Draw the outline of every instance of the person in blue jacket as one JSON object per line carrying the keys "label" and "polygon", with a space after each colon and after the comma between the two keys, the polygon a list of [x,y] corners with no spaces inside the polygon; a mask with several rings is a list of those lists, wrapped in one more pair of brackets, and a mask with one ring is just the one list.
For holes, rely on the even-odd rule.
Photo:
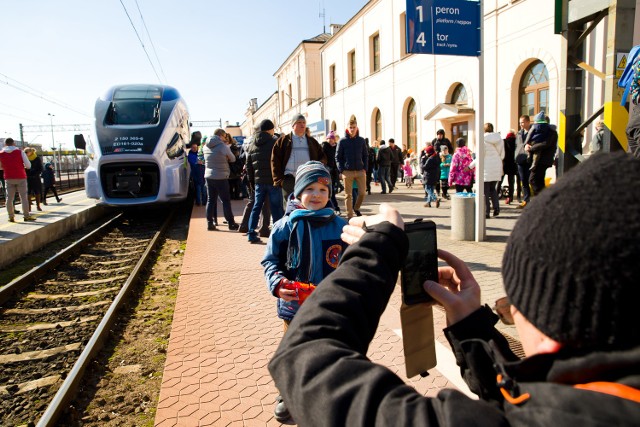
{"label": "person in blue jacket", "polygon": [[[332,187],[330,173],[322,163],[317,161],[310,161],[298,167],[294,187],[294,197],[288,203],[284,217],[274,223],[262,264],[265,270],[265,276],[269,290],[277,299],[277,314],[284,322],[284,332],[300,307],[296,291],[288,288],[294,281],[318,285],[328,275],[336,269],[347,244],[341,240],[342,229],[348,223],[336,214],[329,201]],[[283,399],[278,397],[274,414],[279,422],[286,421],[290,416]]]}
{"label": "person in blue jacket", "polygon": [[191,144],[190,150],[188,153],[188,160],[190,167],[190,176],[194,185],[195,193],[195,204],[198,206],[204,205],[206,201],[205,191],[203,191],[205,185],[204,174],[204,161],[199,159],[198,153],[199,145],[195,142]]}

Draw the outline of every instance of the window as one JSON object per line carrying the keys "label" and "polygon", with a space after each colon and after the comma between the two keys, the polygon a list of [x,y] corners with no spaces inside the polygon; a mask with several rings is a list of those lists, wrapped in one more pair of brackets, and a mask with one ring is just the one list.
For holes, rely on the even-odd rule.
{"label": "window", "polygon": [[541,111],[548,113],[549,83],[549,78],[547,69],[543,62],[537,60],[528,67],[523,76],[520,86],[520,115],[524,114],[532,116]]}
{"label": "window", "polygon": [[335,64],[334,64],[329,67],[329,89],[330,95],[333,95],[336,91],[336,81]]}
{"label": "window", "polygon": [[280,104],[284,110],[285,104],[285,94],[284,90],[282,91],[281,92],[281,104]]}
{"label": "window", "polygon": [[348,79],[349,85],[351,85],[355,84],[356,80],[356,58],[355,54],[356,54],[355,50],[354,50],[348,53],[348,62],[347,60],[348,68]]}
{"label": "window", "polygon": [[408,106],[407,111],[406,117],[407,123],[407,149],[411,149],[413,152],[417,152],[417,110],[415,100],[411,99]]}
{"label": "window", "polygon": [[467,143],[468,141],[468,122],[458,122],[456,123],[452,123],[451,127],[452,133],[452,142],[454,142],[459,138],[463,138]]}
{"label": "window", "polygon": [[374,115],[374,130],[373,141],[378,141],[382,139],[382,119],[380,110],[376,108]]}
{"label": "window", "polygon": [[380,70],[380,41],[379,32],[370,37],[371,61],[371,73],[374,73]]}
{"label": "window", "polygon": [[293,105],[292,89],[292,85],[290,83],[288,86],[289,107],[290,109]]}
{"label": "window", "polygon": [[402,59],[408,55],[407,51],[406,40],[406,14],[404,11],[399,18],[399,27],[400,31],[399,35],[400,43],[400,55]]}
{"label": "window", "polygon": [[460,84],[454,89],[452,96],[451,102],[454,104],[459,105],[466,105],[468,102],[467,93],[465,88],[464,85]]}

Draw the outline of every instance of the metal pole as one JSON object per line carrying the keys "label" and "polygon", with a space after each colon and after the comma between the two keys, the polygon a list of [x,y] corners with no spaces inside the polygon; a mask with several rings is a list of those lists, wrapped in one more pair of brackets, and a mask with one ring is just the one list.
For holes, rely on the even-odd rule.
{"label": "metal pole", "polygon": [[[55,165],[55,153],[56,149],[54,135],[53,128],[53,124],[52,120],[55,115],[48,112],[48,116],[50,117],[50,123],[52,142],[52,149],[54,152],[53,159]],[[56,168],[58,179],[60,179],[60,164],[58,159],[58,164]]]}
{"label": "metal pole", "polygon": [[484,14],[482,8],[482,2],[480,8],[480,49],[478,73],[478,101],[476,109],[476,136],[477,140],[476,151],[476,182],[477,186],[476,197],[476,216],[475,221],[476,225],[475,229],[476,233],[475,238],[477,242],[483,241],[485,237],[485,227],[486,223],[485,212],[484,189],[484,143],[483,139],[484,129],[484,45],[483,26]]}

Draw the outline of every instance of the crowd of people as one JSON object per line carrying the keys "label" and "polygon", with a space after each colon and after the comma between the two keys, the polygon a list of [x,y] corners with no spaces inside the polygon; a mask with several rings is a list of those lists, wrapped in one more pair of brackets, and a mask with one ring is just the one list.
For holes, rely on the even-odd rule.
{"label": "crowd of people", "polygon": [[5,199],[9,222],[15,222],[15,215],[20,213],[20,210],[16,209],[15,204],[16,197],[19,197],[24,221],[35,221],[35,217],[31,214],[33,202],[38,211],[42,211],[42,205],[47,205],[47,193],[51,191],[59,204],[62,200],[57,191],[55,184],[56,180],[53,165],[49,163],[44,163],[33,147],[27,147],[23,150],[15,146],[15,141],[11,138],[6,138],[4,147],[0,151],[0,182],[5,192]]}
{"label": "crowd of people", "polygon": [[[193,133],[189,155],[196,205],[206,205],[208,230],[216,230],[218,226],[217,199],[221,201],[226,224],[230,229],[246,233],[248,242],[261,243],[261,237],[268,237],[270,224],[281,219],[292,196],[297,168],[308,161],[319,161],[328,169],[332,183],[330,205],[338,215],[345,213],[347,220],[362,215],[360,210],[367,195],[372,195],[372,186],[381,188],[380,194],[392,194],[400,181],[408,187],[419,181],[424,186],[425,198],[424,207],[437,207],[451,198],[450,191],[472,193],[476,179],[476,154],[469,149],[465,138],[458,138],[453,145],[441,128],[419,153],[398,147],[393,139],[375,141],[373,145],[360,134],[356,118],[352,115],[342,138],[334,131],[329,132],[321,144],[307,129],[305,116],[299,113],[291,120],[291,130],[280,135],[275,133],[274,123],[266,118],[260,123],[255,132],[240,148],[232,136],[219,128],[207,142],[198,131]],[[517,199],[519,208],[524,208],[533,196],[538,194],[546,187],[545,172],[554,163],[557,147],[557,131],[542,111],[533,120],[527,115],[520,116],[520,131],[510,130],[504,139],[489,122],[484,125],[484,135],[476,150],[483,150],[485,162],[483,176],[486,212],[486,219],[500,215],[500,198],[504,196],[506,205]],[[240,223],[236,224],[230,212],[230,200],[247,198],[247,204]],[[344,207],[340,206],[336,195],[344,190]]]}

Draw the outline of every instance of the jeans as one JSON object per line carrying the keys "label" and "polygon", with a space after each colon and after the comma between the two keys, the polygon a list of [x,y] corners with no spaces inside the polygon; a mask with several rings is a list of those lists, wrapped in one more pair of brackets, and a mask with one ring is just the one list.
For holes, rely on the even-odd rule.
{"label": "jeans", "polygon": [[[248,194],[248,201],[244,209],[240,226],[238,231],[242,233],[247,233],[250,216],[255,202],[255,190],[252,186],[247,186]],[[268,237],[270,234],[269,226],[270,222],[270,204],[266,199],[261,211],[260,221],[257,227],[259,230],[260,237]]]}
{"label": "jeans", "polygon": [[517,164],[518,169],[518,173],[520,177],[522,183],[523,201],[528,203],[530,200],[530,191],[529,180],[530,174],[529,165],[525,163],[526,164]]}
{"label": "jeans", "polygon": [[271,215],[274,223],[284,216],[284,212],[282,204],[282,189],[273,185],[267,184],[256,184],[255,189],[255,199],[249,220],[248,229],[248,237],[251,241],[257,238],[256,228],[257,228],[261,211],[267,197],[268,197],[271,210]]}
{"label": "jeans", "polygon": [[235,224],[235,221],[231,207],[229,187],[229,183],[227,179],[216,180],[207,178],[206,183],[208,196],[206,208],[206,217],[208,222],[217,222],[217,200],[219,199],[222,203],[224,216],[229,225]]}
{"label": "jeans", "polygon": [[437,197],[435,191],[435,184],[425,184],[425,201],[428,203],[437,201]]}
{"label": "jeans", "polygon": [[380,165],[378,174],[381,184],[382,188],[382,192],[387,192],[387,186],[389,187],[389,191],[393,189],[393,185],[390,178],[390,166],[381,166]]}
{"label": "jeans", "polygon": [[206,189],[204,184],[200,183],[196,180],[194,179],[193,181],[194,185],[196,204],[199,205],[204,204],[202,203],[206,201],[207,196],[206,195]]}

